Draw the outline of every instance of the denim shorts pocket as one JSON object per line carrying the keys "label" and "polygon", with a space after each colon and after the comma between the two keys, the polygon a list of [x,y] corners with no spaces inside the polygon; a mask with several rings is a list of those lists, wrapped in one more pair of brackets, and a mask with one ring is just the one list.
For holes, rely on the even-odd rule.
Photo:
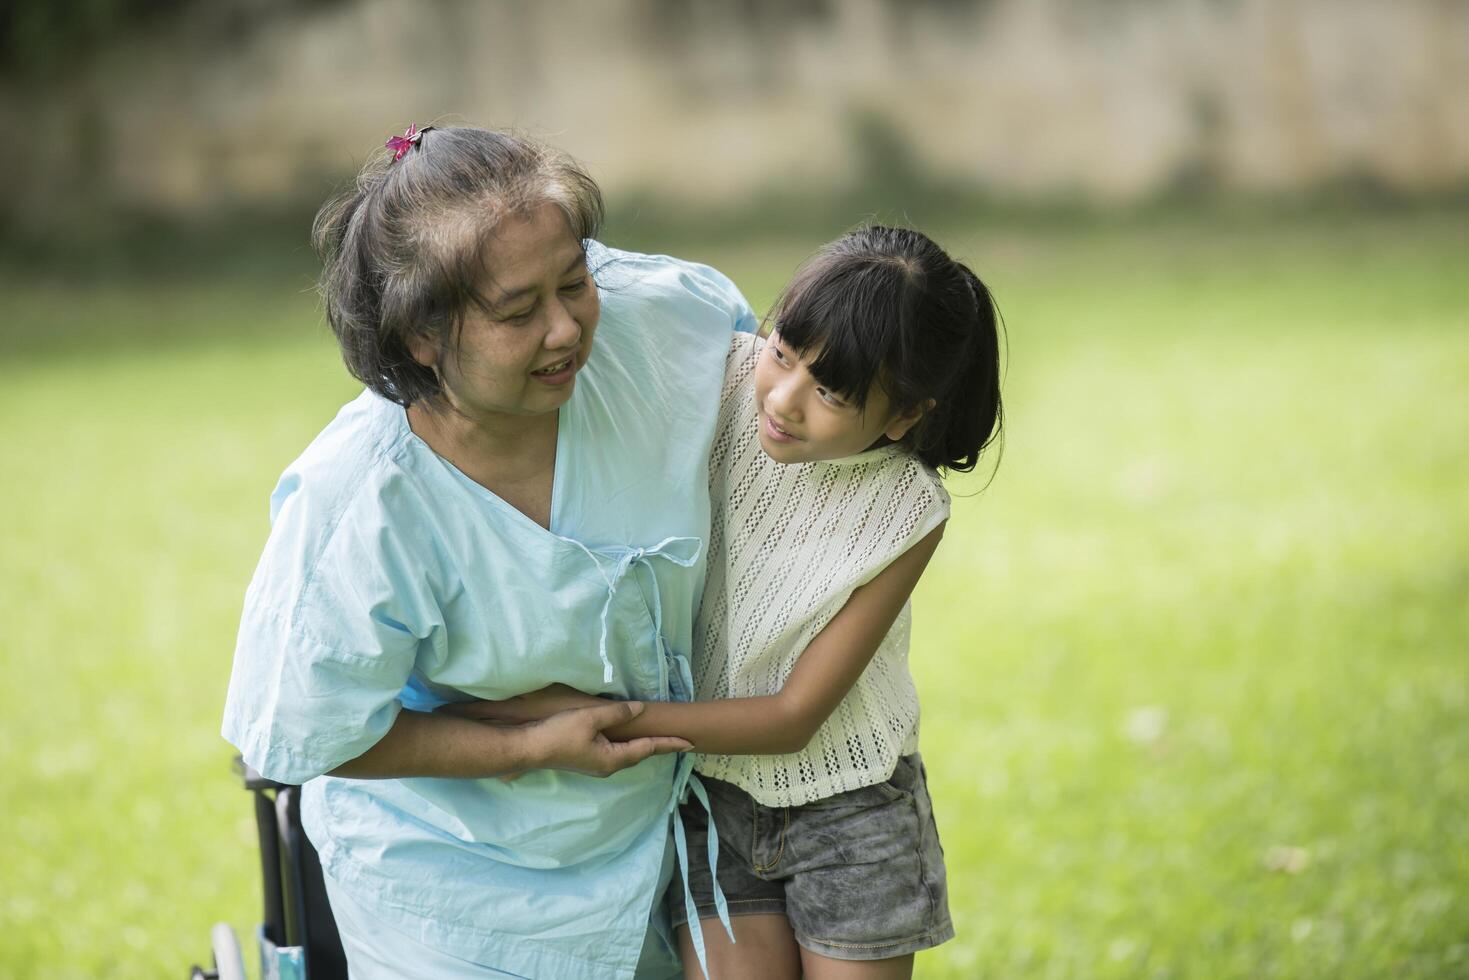
{"label": "denim shorts pocket", "polygon": [[916,754],[899,758],[893,772],[884,780],[841,793],[807,805],[822,808],[865,807],[893,803],[911,803],[914,799],[916,788],[920,781]]}
{"label": "denim shorts pocket", "polygon": [[888,778],[878,785],[889,797],[894,802],[913,800],[922,779],[920,771],[921,762],[916,754],[899,757],[893,771]]}

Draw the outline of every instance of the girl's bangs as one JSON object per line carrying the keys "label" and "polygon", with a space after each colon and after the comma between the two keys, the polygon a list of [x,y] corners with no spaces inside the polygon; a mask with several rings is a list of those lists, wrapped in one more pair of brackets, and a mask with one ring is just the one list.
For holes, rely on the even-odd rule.
{"label": "girl's bangs", "polygon": [[776,310],[775,327],[784,342],[805,357],[815,354],[806,367],[817,381],[858,408],[863,408],[873,384],[879,379],[891,345],[895,315],[891,290],[874,289],[870,277],[839,275],[817,276],[814,281],[794,284],[792,292]]}

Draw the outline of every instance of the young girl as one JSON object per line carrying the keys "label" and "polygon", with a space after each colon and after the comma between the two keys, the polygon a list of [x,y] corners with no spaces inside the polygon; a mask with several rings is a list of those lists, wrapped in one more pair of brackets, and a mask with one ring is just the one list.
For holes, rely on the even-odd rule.
{"label": "young girl", "polygon": [[[713,977],[906,977],[915,953],[952,938],[943,861],[918,750],[918,702],[907,664],[910,594],[938,545],[950,508],[937,469],[969,471],[1001,428],[997,319],[988,289],[974,274],[916,231],[869,226],[829,244],[801,269],[776,303],[770,337],[739,336],[731,344],[710,473],[713,510],[707,578],[695,631],[692,669],[697,703],[649,703],[637,720],[608,730],[609,736],[676,735],[693,743],[718,836],[717,889],[707,856],[708,821],[696,803],[683,806],[691,898],[674,893],[669,901],[689,977],[701,975],[688,913],[708,920],[727,907],[735,944],[718,924],[702,930]],[[523,698],[523,719],[582,704],[585,696],[559,688]]]}

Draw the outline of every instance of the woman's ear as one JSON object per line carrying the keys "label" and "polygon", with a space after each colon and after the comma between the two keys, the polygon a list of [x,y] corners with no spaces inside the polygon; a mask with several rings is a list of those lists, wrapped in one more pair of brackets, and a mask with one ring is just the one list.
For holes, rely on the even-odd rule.
{"label": "woman's ear", "polygon": [[416,362],[425,367],[435,368],[438,362],[439,349],[435,338],[422,334],[412,333],[406,337],[406,345],[410,354]]}
{"label": "woman's ear", "polygon": [[930,398],[919,405],[911,408],[895,416],[885,429],[883,434],[894,443],[900,441],[924,415],[935,407],[936,403],[935,399]]}

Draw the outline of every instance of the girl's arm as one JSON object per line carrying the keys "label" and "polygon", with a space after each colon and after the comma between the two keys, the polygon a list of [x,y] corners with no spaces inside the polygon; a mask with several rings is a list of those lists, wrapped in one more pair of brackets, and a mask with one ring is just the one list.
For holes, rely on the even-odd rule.
{"label": "girl's arm", "polygon": [[770,696],[703,701],[691,703],[647,702],[642,715],[606,730],[610,738],[621,739],[670,734],[692,742],[696,751],[711,754],[782,754],[801,751],[849,692],[871,660],[914,589],[943,536],[944,524],[940,525],[853,593],[843,607],[805,648],[779,692]]}
{"label": "girl's arm", "polygon": [[[695,751],[713,754],[784,754],[802,750],[859,678],[911,594],[944,534],[942,523],[868,582],[854,591],[840,611],[805,648],[780,691],[775,695],[691,702],[646,702],[639,716],[604,729],[608,737],[618,740],[671,735],[691,742]],[[602,700],[560,685],[504,702],[468,702],[439,710],[485,720],[522,722]]]}
{"label": "girl's arm", "polygon": [[603,732],[610,726],[634,718],[643,710],[640,702],[610,702],[594,699],[597,703],[526,724],[508,725],[484,724],[449,715],[402,710],[382,738],[356,758],[332,770],[331,775],[352,778],[390,778],[414,776],[461,778],[489,778],[540,768],[563,769],[603,777],[655,754],[689,750],[688,743],[678,738],[651,737],[612,741]]}

